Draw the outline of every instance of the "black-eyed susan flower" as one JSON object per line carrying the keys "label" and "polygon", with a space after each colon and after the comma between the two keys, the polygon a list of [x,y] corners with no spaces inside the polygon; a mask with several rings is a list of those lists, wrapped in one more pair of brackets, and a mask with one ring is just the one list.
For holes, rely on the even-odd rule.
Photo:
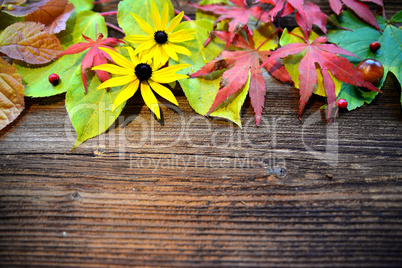
{"label": "black-eyed susan flower", "polygon": [[170,83],[183,78],[187,78],[187,75],[180,74],[176,74],[176,72],[189,66],[188,64],[179,64],[159,69],[161,64],[157,65],[150,60],[145,61],[142,59],[138,59],[135,52],[131,47],[127,47],[131,60],[129,60],[115,51],[107,48],[100,47],[100,49],[109,55],[117,65],[111,64],[105,64],[94,67],[93,70],[102,70],[119,76],[111,78],[100,85],[98,89],[108,88],[126,85],[126,86],[115,99],[113,107],[114,110],[125,101],[132,97],[139,88],[145,103],[160,120],[160,111],[158,103],[153,91],[173,104],[178,105],[177,101],[172,92],[160,83]]}
{"label": "black-eyed susan flower", "polygon": [[155,3],[151,0],[151,17],[154,24],[154,28],[137,15],[133,13],[130,13],[136,20],[141,28],[147,35],[130,35],[125,37],[125,40],[134,44],[139,44],[135,51],[142,54],[145,61],[152,58],[156,65],[164,64],[171,58],[178,62],[178,54],[191,55],[191,52],[185,47],[177,44],[194,39],[194,29],[183,29],[178,31],[174,31],[183,18],[184,12],[181,12],[168,23],[169,15],[169,11],[167,3],[164,3],[162,14],[161,17]]}

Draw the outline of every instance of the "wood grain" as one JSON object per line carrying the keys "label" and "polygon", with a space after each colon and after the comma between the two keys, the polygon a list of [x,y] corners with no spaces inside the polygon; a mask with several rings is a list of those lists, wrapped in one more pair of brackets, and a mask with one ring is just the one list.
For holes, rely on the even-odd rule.
{"label": "wood grain", "polygon": [[242,111],[242,130],[227,121],[207,118],[195,114],[181,91],[176,88],[180,110],[162,104],[163,121],[156,121],[138,94],[129,101],[121,117],[109,131],[71,151],[75,135],[64,106],[64,96],[42,99],[27,99],[26,109],[19,119],[0,133],[0,267],[121,267],[126,266],[159,267],[400,267],[402,263],[402,120],[399,86],[389,76],[382,93],[373,103],[351,112],[341,112],[335,124],[326,125],[323,111],[318,110],[326,101],[316,96],[309,102],[301,123],[297,117],[299,96],[297,90],[273,80],[269,81],[262,126],[254,126],[254,116],[248,100]]}

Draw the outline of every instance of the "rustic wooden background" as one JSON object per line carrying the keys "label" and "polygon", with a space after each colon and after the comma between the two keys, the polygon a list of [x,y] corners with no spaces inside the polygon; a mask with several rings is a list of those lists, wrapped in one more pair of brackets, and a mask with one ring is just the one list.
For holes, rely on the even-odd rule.
{"label": "rustic wooden background", "polygon": [[[195,114],[180,91],[173,92],[178,96],[180,110],[162,105],[164,121],[155,121],[139,95],[130,100],[120,119],[108,132],[70,152],[75,136],[64,106],[64,96],[41,99],[27,99],[26,109],[18,120],[0,132],[0,267],[108,267],[131,266],[276,267],[323,266],[400,267],[402,263],[402,118],[400,102],[400,86],[390,76],[381,94],[372,104],[351,112],[341,112],[336,124],[327,125],[319,108],[325,100],[314,96],[305,110],[303,124],[297,118],[299,96],[297,90],[275,81],[269,81],[263,122],[260,128],[255,127],[252,111],[248,99],[242,112],[243,130],[226,121],[205,118]],[[389,17],[400,9],[401,1],[385,1]],[[178,7],[194,12],[181,2],[173,1]]]}

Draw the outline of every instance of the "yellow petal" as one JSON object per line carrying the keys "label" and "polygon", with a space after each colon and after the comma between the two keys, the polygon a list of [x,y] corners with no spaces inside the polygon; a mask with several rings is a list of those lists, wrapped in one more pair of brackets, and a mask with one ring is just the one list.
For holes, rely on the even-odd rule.
{"label": "yellow petal", "polygon": [[165,99],[178,106],[178,104],[176,99],[172,92],[167,88],[163,86],[158,83],[154,82],[151,80],[149,80],[149,84],[152,89],[158,94]]}
{"label": "yellow petal", "polygon": [[139,61],[134,50],[132,50],[134,49],[130,47],[126,47],[127,51],[128,51],[132,62],[135,66],[139,64]]}
{"label": "yellow petal", "polygon": [[176,61],[178,61],[178,57],[176,53],[169,45],[169,43],[168,43],[164,45],[163,44],[163,48],[168,56]]}
{"label": "yellow petal", "polygon": [[183,74],[176,74],[177,71],[184,69],[190,66],[192,66],[188,64],[179,64],[175,65],[172,65],[153,72],[151,79],[156,82],[163,83],[170,83],[177,80],[185,78],[188,78],[188,76]]}
{"label": "yellow petal", "polygon": [[158,69],[161,65],[161,59],[162,55],[161,54],[161,50],[163,50],[162,46],[158,45],[153,54],[153,61],[155,69]]}
{"label": "yellow petal", "polygon": [[169,75],[158,75],[152,76],[152,80],[159,83],[171,83],[178,80],[186,78],[188,78],[188,75],[180,74],[171,74]]}
{"label": "yellow petal", "polygon": [[157,7],[154,2],[154,1],[151,0],[151,17],[154,23],[154,26],[156,31],[160,31],[165,30],[162,27],[160,19],[160,15]]}
{"label": "yellow petal", "polygon": [[114,74],[126,75],[130,75],[133,74],[133,70],[128,69],[120,67],[116,65],[110,64],[101,64],[103,65],[99,65],[92,68],[92,70],[100,70],[108,72]]}
{"label": "yellow petal", "polygon": [[191,56],[191,52],[186,48],[182,46],[177,45],[170,43],[169,42],[169,46],[173,49],[174,49],[176,53],[182,54],[186,55]]}
{"label": "yellow petal", "polygon": [[164,65],[166,64],[166,63],[169,59],[169,57],[163,48],[162,46],[161,53],[160,66],[159,66],[155,69],[158,69]]}
{"label": "yellow petal", "polygon": [[139,79],[135,80],[131,83],[124,89],[121,91],[114,101],[113,106],[113,111],[118,107],[125,101],[126,101],[134,95],[137,90],[139,86]]}
{"label": "yellow petal", "polygon": [[151,67],[153,66],[151,66],[153,62],[152,59],[147,59],[147,61],[145,63],[149,65],[150,65],[152,70],[154,70],[156,69]]}
{"label": "yellow petal", "polygon": [[184,14],[183,10],[182,12],[177,15],[177,16],[172,19],[169,25],[166,30],[166,33],[170,33],[179,25],[182,20]]}
{"label": "yellow petal", "polygon": [[135,52],[137,54],[141,52],[149,50],[153,47],[159,45],[153,40],[140,44],[136,49]]}
{"label": "yellow petal", "polygon": [[117,77],[111,78],[99,85],[97,89],[101,89],[111,87],[115,87],[125,85],[130,83],[137,79],[137,78],[134,73],[132,75],[124,76]]}
{"label": "yellow petal", "polygon": [[131,14],[137,21],[142,30],[150,36],[153,37],[155,32],[155,30],[146,22],[140,17],[139,16],[135,14],[130,12],[130,16]]}
{"label": "yellow petal", "polygon": [[152,60],[152,58],[154,54],[154,52],[157,47],[158,46],[155,46],[153,47],[148,51],[141,52],[139,55],[140,62],[145,63],[147,63]]}
{"label": "yellow petal", "polygon": [[141,84],[141,94],[143,98],[145,103],[149,108],[155,115],[159,120],[160,118],[160,111],[159,106],[157,100],[155,96],[151,90],[147,82],[145,81],[144,80]]}
{"label": "yellow petal", "polygon": [[153,72],[153,74],[158,75],[165,76],[173,75],[178,71],[186,68],[192,65],[188,64],[174,64],[176,65],[172,65]]}
{"label": "yellow petal", "polygon": [[165,2],[163,6],[163,9],[161,19],[161,24],[164,30],[166,29],[168,21],[169,15],[169,11],[168,4]]}
{"label": "yellow petal", "polygon": [[178,43],[193,40],[194,38],[194,34],[195,30],[193,29],[184,29],[176,32],[172,33],[169,34],[168,37],[169,42]]}
{"label": "yellow petal", "polygon": [[156,49],[155,50],[153,58],[153,69],[156,70],[165,65],[168,60],[169,60],[169,56],[166,53],[163,47],[165,46],[163,45],[161,45]]}
{"label": "yellow petal", "polygon": [[101,47],[99,47],[99,49],[105,52],[112,58],[114,62],[124,68],[131,69],[131,70],[135,68],[134,64],[132,63],[123,56],[118,53],[115,51],[107,48]]}
{"label": "yellow petal", "polygon": [[126,36],[124,39],[129,42],[132,43],[136,44],[146,42],[154,39],[154,37],[153,36],[143,35],[128,35],[130,36]]}

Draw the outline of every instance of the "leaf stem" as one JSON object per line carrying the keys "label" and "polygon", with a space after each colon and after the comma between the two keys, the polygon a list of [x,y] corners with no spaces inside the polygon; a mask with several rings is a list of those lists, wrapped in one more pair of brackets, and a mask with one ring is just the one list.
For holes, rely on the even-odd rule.
{"label": "leaf stem", "polygon": [[[186,21],[192,21],[188,16],[184,14],[183,17]],[[177,14],[181,13],[181,12],[175,9],[174,11],[176,15]]]}
{"label": "leaf stem", "polygon": [[110,23],[106,22],[105,24],[107,24],[105,25],[111,28],[124,34],[125,34],[123,30],[120,28]]}
{"label": "leaf stem", "polygon": [[116,10],[117,11],[112,11],[100,13],[98,13],[102,16],[117,15],[118,11]]}
{"label": "leaf stem", "polygon": [[276,34],[280,31],[282,32],[283,30],[280,28],[278,28],[275,32],[270,35],[265,41],[261,43],[257,49],[256,49],[257,51],[264,45]]}

